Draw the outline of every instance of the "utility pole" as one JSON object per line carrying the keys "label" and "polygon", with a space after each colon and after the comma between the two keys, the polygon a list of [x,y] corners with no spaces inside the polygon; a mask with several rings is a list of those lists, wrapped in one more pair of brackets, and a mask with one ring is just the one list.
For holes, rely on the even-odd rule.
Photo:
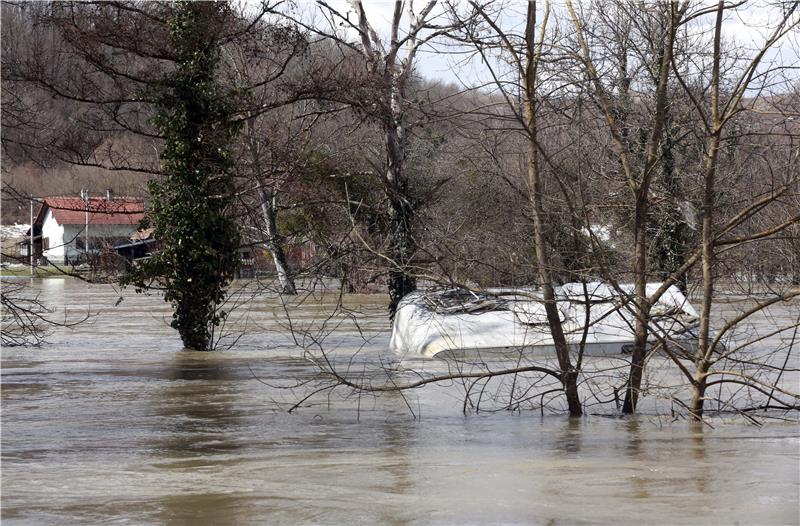
{"label": "utility pole", "polygon": [[84,202],[85,208],[85,253],[86,263],[89,264],[89,203],[90,199],[88,190],[82,188],[81,192],[81,196]]}
{"label": "utility pole", "polygon": [[29,257],[30,273],[32,277],[34,274],[34,227],[33,204],[33,198],[32,194],[29,195],[30,215],[30,222]]}

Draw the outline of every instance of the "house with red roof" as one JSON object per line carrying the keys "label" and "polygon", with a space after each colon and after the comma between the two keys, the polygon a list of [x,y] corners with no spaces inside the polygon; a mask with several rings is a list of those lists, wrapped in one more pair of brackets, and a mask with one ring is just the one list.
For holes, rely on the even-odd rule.
{"label": "house with red roof", "polygon": [[74,264],[86,260],[89,255],[96,254],[106,247],[112,247],[117,244],[130,242],[131,236],[136,232],[145,212],[145,204],[143,199],[124,197],[116,197],[109,191],[105,197],[48,197],[42,199],[42,204],[33,223],[34,259],[47,261],[56,264]]}

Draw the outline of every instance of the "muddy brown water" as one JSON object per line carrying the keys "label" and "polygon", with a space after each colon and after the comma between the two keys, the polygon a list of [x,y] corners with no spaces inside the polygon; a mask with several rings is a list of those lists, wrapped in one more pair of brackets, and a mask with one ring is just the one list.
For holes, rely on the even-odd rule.
{"label": "muddy brown water", "polygon": [[[294,345],[277,299],[254,298],[233,324],[247,332],[231,349],[214,353],[183,352],[176,334],[167,326],[170,310],[158,298],[65,279],[35,281],[42,300],[69,317],[91,312],[91,318],[75,328],[54,330],[48,337],[49,344],[37,349],[2,349],[2,524],[785,524],[800,524],[800,441],[797,423],[770,421],[760,428],[733,418],[714,420],[713,428],[652,414],[632,419],[592,416],[576,419],[530,411],[462,414],[461,394],[446,386],[378,397],[317,396],[292,414],[286,410],[306,394],[317,370]],[[351,367],[381,363],[388,340],[381,297],[351,296],[344,303],[357,311],[362,333],[375,333],[366,343],[350,320],[338,322],[326,341],[347,355]],[[327,300],[318,298],[293,309],[293,322],[311,328],[306,344],[331,330],[313,325],[325,316]]]}

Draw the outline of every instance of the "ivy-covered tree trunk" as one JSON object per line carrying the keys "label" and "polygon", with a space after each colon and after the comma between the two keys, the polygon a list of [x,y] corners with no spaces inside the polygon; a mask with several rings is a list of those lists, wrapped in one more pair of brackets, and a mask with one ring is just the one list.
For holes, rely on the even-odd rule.
{"label": "ivy-covered tree trunk", "polygon": [[150,215],[161,250],[143,265],[134,280],[141,289],[153,278],[165,289],[165,300],[174,306],[172,326],[178,331],[186,348],[197,350],[212,350],[215,328],[226,315],[218,309],[224,300],[227,288],[239,265],[239,237],[236,225],[228,215],[234,192],[228,148],[238,129],[230,123],[231,108],[215,79],[219,55],[218,33],[229,15],[229,5],[224,2],[186,2],[176,2],[174,15],[170,20],[170,33],[176,57],[176,70],[167,78],[155,122],[166,140],[162,158],[164,177],[149,184],[152,200]]}
{"label": "ivy-covered tree trunk", "polygon": [[[674,142],[669,114],[666,114],[663,140],[659,146],[659,172],[654,181],[656,188],[665,197],[651,208],[651,221],[649,227],[650,248],[648,256],[652,261],[659,278],[663,280],[679,270],[686,261],[689,241],[688,227],[678,205],[682,195],[679,178],[675,165],[673,150]],[[686,292],[686,275],[684,272],[677,284],[682,291]]]}

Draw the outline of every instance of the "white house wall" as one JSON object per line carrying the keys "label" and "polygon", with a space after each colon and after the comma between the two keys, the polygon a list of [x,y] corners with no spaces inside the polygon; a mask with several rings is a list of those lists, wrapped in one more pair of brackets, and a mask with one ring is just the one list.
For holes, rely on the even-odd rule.
{"label": "white house wall", "polygon": [[82,250],[78,250],[76,246],[76,241],[79,237],[83,240],[84,236],[84,225],[66,225],[64,228],[65,250],[65,254],[69,260],[75,259],[85,251]]}
{"label": "white house wall", "polygon": [[65,255],[64,234],[64,227],[58,224],[53,215],[51,210],[47,209],[42,228],[42,238],[48,240],[49,246],[48,250],[43,250],[43,256],[54,263],[63,264]]}

